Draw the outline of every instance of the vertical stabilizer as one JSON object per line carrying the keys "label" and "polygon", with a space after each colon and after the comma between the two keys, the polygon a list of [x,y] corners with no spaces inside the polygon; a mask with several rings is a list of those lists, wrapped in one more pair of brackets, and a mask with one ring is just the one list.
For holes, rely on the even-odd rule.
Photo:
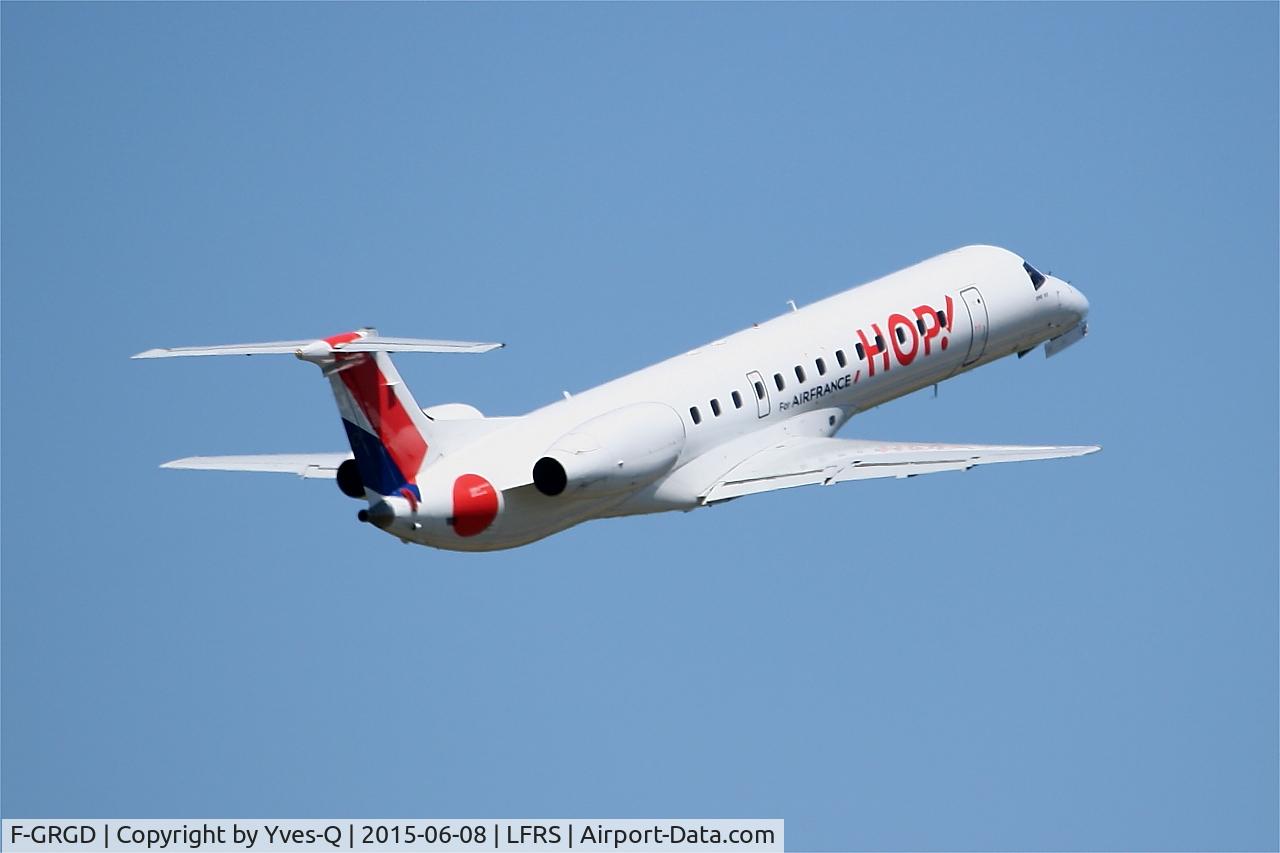
{"label": "vertical stabilizer", "polygon": [[[385,351],[345,352],[331,350],[321,358],[307,358],[317,362],[328,377],[365,490],[384,497],[398,495],[415,504],[420,498],[417,481],[420,471],[439,454],[432,446],[431,424],[405,385],[389,355]],[[372,329],[325,339],[330,348],[362,336],[375,334]]]}

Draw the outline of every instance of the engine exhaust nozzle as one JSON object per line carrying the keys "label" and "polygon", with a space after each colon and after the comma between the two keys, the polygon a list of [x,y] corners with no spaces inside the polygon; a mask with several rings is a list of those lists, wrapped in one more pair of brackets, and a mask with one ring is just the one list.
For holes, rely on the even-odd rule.
{"label": "engine exhaust nozzle", "polygon": [[557,460],[548,456],[538,460],[534,466],[532,475],[535,486],[542,494],[549,496],[556,496],[564,492],[568,482],[567,474],[563,465]]}
{"label": "engine exhaust nozzle", "polygon": [[396,516],[394,508],[383,499],[368,508],[357,513],[357,517],[360,522],[369,523],[384,530],[390,527]]}

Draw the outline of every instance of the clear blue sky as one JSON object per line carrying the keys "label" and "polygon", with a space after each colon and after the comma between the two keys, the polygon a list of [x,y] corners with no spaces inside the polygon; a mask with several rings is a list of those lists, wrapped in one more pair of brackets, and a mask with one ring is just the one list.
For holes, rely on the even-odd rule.
{"label": "clear blue sky", "polygon": [[[6,816],[782,816],[793,849],[1275,849],[1277,845],[1277,314],[1277,5],[131,5],[3,3],[3,811]],[[343,430],[316,371],[287,358],[139,364],[126,356],[150,346],[307,337],[374,323],[389,334],[505,340],[509,349],[485,356],[398,360],[421,403],[468,401],[493,414],[516,414],[723,334],[958,245],[1003,244],[1080,286],[1092,300],[1090,339],[1059,357],[1006,361],[853,420],[845,436],[1105,445],[1096,457],[756,497],[697,513],[594,523],[523,550],[472,557],[404,546],[354,521],[356,506],[326,482],[158,470],[177,455],[343,449]]]}

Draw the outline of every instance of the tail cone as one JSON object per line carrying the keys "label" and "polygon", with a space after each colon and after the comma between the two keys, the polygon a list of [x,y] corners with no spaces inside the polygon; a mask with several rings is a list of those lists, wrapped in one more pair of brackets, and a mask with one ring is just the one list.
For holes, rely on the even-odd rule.
{"label": "tail cone", "polygon": [[387,529],[395,519],[395,509],[385,501],[379,501],[365,510],[360,510],[357,515],[359,521],[372,524],[382,529]]}

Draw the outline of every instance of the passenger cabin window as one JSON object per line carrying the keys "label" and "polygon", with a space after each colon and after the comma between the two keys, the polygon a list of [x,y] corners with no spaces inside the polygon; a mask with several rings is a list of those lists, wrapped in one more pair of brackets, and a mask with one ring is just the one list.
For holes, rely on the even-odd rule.
{"label": "passenger cabin window", "polygon": [[742,399],[740,394],[736,390],[731,393],[731,395],[735,408],[741,408],[743,404]]}
{"label": "passenger cabin window", "polygon": [[689,411],[693,424],[698,425],[701,421],[701,416],[698,408],[695,406],[691,407]]}
{"label": "passenger cabin window", "polygon": [[945,311],[938,311],[937,316],[940,326],[945,327],[946,325],[946,315]]}
{"label": "passenger cabin window", "polygon": [[785,384],[782,375],[778,373],[774,375],[775,384],[778,390],[781,391],[785,388]]}
{"label": "passenger cabin window", "polygon": [[843,368],[847,365],[846,357],[843,350],[837,350],[836,353],[837,362],[840,367]]}
{"label": "passenger cabin window", "polygon": [[766,395],[764,386],[762,382],[756,381],[754,384],[754,388],[756,395],[759,400],[764,400]]}
{"label": "passenger cabin window", "polygon": [[825,362],[822,358],[818,358],[815,363],[819,376],[825,375],[826,371],[826,367]]}
{"label": "passenger cabin window", "polygon": [[925,326],[922,318],[917,318],[916,324],[920,334],[922,335],[925,334]]}
{"label": "passenger cabin window", "polygon": [[860,343],[855,344],[855,349],[859,360],[865,360],[865,353],[863,345],[859,342]]}
{"label": "passenger cabin window", "polygon": [[1045,276],[1028,263],[1024,262],[1023,267],[1032,282],[1034,289],[1038,291],[1044,284],[1046,280]]}
{"label": "passenger cabin window", "polygon": [[902,326],[898,325],[895,330],[898,340],[900,344],[905,344],[905,338],[906,336]]}
{"label": "passenger cabin window", "polygon": [[805,372],[801,366],[797,365],[794,370],[798,381],[801,383],[805,383]]}
{"label": "passenger cabin window", "polygon": [[721,415],[721,408],[718,399],[713,399],[710,401],[710,405],[713,415],[717,417]]}
{"label": "passenger cabin window", "polygon": [[883,350],[885,347],[883,336],[880,333],[875,336],[876,347],[877,345],[877,350]]}

